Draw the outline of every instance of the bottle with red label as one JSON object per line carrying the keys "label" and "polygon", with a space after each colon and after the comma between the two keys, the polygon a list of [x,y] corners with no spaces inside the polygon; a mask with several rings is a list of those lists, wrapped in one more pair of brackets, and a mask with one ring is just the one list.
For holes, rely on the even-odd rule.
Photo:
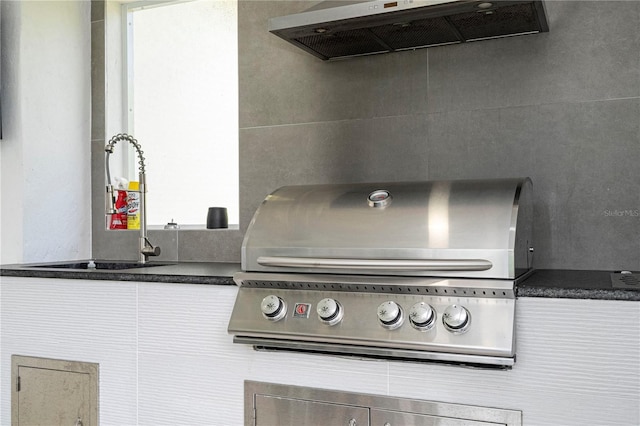
{"label": "bottle with red label", "polygon": [[115,204],[115,208],[116,212],[111,215],[110,229],[118,230],[121,229],[128,229],[127,222],[127,191],[122,188],[123,184],[121,181],[117,186],[121,189],[116,190],[117,196]]}
{"label": "bottle with red label", "polygon": [[110,229],[127,229],[127,191],[121,190],[117,190],[117,197],[115,205],[116,213],[112,214]]}

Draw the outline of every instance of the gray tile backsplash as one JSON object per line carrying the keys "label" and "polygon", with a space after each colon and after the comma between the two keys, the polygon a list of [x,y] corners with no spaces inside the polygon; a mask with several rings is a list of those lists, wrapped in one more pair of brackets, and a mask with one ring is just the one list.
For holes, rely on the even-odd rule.
{"label": "gray tile backsplash", "polygon": [[99,67],[98,64],[104,64],[105,58],[105,30],[104,21],[91,22],[91,48],[92,54],[91,83],[91,96],[92,100],[91,107],[91,136],[92,140],[105,138],[105,110],[106,106],[105,99],[105,74],[103,68]]}
{"label": "gray tile backsplash", "polygon": [[[535,268],[640,269],[640,182],[637,171],[640,154],[640,2],[546,1],[550,33],[448,46],[326,63],[266,32],[267,18],[302,11],[310,5],[304,1],[239,1],[240,104],[240,230],[210,231],[180,231],[176,236],[175,254],[179,260],[239,261],[241,240],[251,217],[266,195],[282,185],[296,184],[531,176],[535,186]],[[129,238],[103,231],[102,151],[94,155],[94,257],[107,257],[118,254]],[[97,137],[92,147],[102,150],[103,141]],[[126,255],[135,258],[135,249]]]}
{"label": "gray tile backsplash", "polygon": [[385,55],[374,57],[364,57],[327,64],[310,56],[299,49],[271,34],[266,30],[268,17],[297,12],[309,7],[311,2],[269,1],[242,1],[239,8],[240,94],[240,128],[282,124],[320,122],[394,115],[411,114],[426,110],[427,100],[427,56],[422,52],[405,52],[399,55]]}
{"label": "gray tile backsplash", "polygon": [[429,112],[494,108],[524,105],[613,99],[640,96],[640,32],[637,27],[640,20],[640,2],[611,1],[549,1],[545,3],[548,14],[550,29],[549,33],[487,41],[429,49]]}
{"label": "gray tile backsplash", "polygon": [[564,103],[487,110],[459,111],[430,115],[429,130],[429,177],[433,179],[481,178],[528,176],[534,181],[536,223],[535,244],[536,268],[612,269],[621,268],[637,268],[640,239],[634,237],[640,234],[640,213],[623,213],[623,217],[615,216],[615,211],[640,210],[640,196],[638,174],[633,172],[640,160],[640,98],[606,102]]}
{"label": "gray tile backsplash", "polygon": [[103,21],[104,19],[105,13],[104,0],[91,0],[91,22],[99,21]]}

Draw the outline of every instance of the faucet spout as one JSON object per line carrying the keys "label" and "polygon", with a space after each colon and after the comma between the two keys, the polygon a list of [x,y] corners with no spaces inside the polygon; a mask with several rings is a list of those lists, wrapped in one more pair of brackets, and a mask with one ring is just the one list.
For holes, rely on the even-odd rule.
{"label": "faucet spout", "polygon": [[159,256],[161,252],[160,247],[151,245],[147,235],[146,208],[146,195],[147,189],[144,157],[142,148],[138,141],[130,135],[124,133],[120,133],[111,138],[105,148],[106,156],[105,163],[107,182],[107,215],[115,211],[114,207],[113,186],[111,182],[111,178],[109,164],[109,159],[114,150],[116,144],[121,141],[128,142],[133,145],[136,150],[138,156],[139,174],[140,208],[140,226],[139,249],[138,257],[140,263],[146,263],[149,256]]}

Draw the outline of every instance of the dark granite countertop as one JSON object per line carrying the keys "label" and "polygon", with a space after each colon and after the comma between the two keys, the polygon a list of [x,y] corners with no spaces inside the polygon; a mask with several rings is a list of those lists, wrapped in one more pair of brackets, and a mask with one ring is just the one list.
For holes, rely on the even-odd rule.
{"label": "dark granite countertop", "polygon": [[[582,299],[617,300],[640,301],[640,273],[634,273],[626,276],[631,279],[623,281],[617,280],[612,280],[612,271],[559,270],[536,270],[529,278],[518,284],[516,293],[518,297],[536,297]],[[614,276],[619,279],[620,274]]]}
{"label": "dark granite countertop", "polygon": [[[217,285],[234,285],[232,278],[234,273],[240,271],[240,263],[204,262],[181,262],[150,267],[117,270],[105,269],[73,269],[60,267],[64,262],[54,262],[45,264],[21,264],[0,266],[0,276],[76,279],[172,283]],[[628,276],[629,280],[612,282],[611,271],[553,270],[536,270],[525,280],[518,284],[516,293],[518,297],[528,297],[615,300],[640,301],[640,274],[636,273]],[[41,265],[54,265],[49,267]]]}
{"label": "dark granite countertop", "polygon": [[[0,266],[0,276],[51,278],[97,280],[175,283],[215,285],[235,285],[232,277],[234,273],[240,270],[240,263],[208,262],[180,262],[139,268],[119,269],[77,269],[60,267],[66,263],[71,263],[83,266],[86,261],[79,260],[70,262],[53,262],[36,264],[24,264],[4,265]],[[153,261],[148,264],[153,265]]]}

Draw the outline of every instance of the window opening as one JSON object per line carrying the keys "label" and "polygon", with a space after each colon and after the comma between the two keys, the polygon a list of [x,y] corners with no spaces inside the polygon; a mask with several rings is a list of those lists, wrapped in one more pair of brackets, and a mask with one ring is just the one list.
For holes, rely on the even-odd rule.
{"label": "window opening", "polygon": [[[239,224],[238,115],[237,0],[194,0],[175,2],[136,2],[123,5],[123,13],[126,20],[124,58],[126,73],[124,93],[127,129],[142,145],[147,166],[147,220],[150,225],[161,225],[173,220],[181,226],[205,224],[208,207],[224,207],[228,208],[229,224]],[[137,180],[137,157],[131,153],[126,160],[129,180]]]}

